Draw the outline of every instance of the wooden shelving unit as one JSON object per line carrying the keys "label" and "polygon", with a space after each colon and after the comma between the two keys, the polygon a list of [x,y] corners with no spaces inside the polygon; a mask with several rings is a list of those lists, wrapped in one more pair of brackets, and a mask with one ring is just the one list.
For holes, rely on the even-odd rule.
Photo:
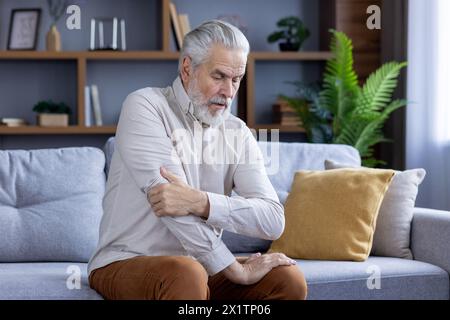
{"label": "wooden shelving unit", "polygon": [[53,134],[57,135],[64,134],[114,134],[116,130],[116,126],[95,126],[89,127],[79,126],[57,127],[26,126],[12,127],[0,126],[0,135],[30,135]]}
{"label": "wooden shelving unit", "polygon": [[[116,130],[116,126],[95,126],[89,127],[79,126],[57,127],[24,126],[12,127],[0,126],[0,135],[21,135],[40,134],[53,135],[66,134],[114,134]],[[260,124],[250,127],[253,129],[260,130],[258,129],[277,130],[281,132],[298,133],[305,132],[304,128],[292,126],[283,126],[276,124]]]}
{"label": "wooden shelving unit", "polygon": [[250,53],[249,58],[254,60],[279,61],[324,61],[330,59],[332,56],[331,52],[323,51],[309,52],[303,51],[305,52],[254,52]]}
{"label": "wooden shelving unit", "polygon": [[0,51],[0,60],[77,60],[81,59],[92,60],[177,60],[179,56],[179,52],[151,51],[127,51],[123,52],[95,51],[72,51],[58,52],[36,51]]}
{"label": "wooden shelving unit", "polygon": [[250,127],[257,130],[263,129],[272,130],[279,130],[280,132],[291,133],[304,133],[305,129],[301,127],[291,126],[284,126],[277,124],[257,124]]}
{"label": "wooden shelving unit", "polygon": [[[76,62],[77,86],[77,98],[76,125],[67,127],[55,128],[45,128],[36,126],[22,127],[0,127],[0,135],[26,135],[55,134],[111,134],[115,133],[116,126],[88,127],[82,126],[85,122],[84,89],[87,82],[88,62],[95,61],[178,61],[179,53],[170,50],[171,32],[171,25],[169,8],[170,0],[161,0],[161,28],[162,36],[161,50],[155,51],[130,51],[122,52],[100,51],[72,51],[58,52],[36,51],[0,51],[0,60],[45,60],[49,61],[72,60]],[[303,128],[281,126],[276,124],[255,124],[255,62],[262,61],[325,61],[331,58],[331,53],[326,51],[317,51],[311,52],[301,51],[299,52],[251,52],[248,58],[246,77],[241,87],[240,98],[244,97],[243,102],[239,101],[239,115],[243,117],[249,127],[256,129],[277,129],[281,132],[303,132]]]}
{"label": "wooden shelving unit", "polygon": [[246,108],[246,122],[249,127],[256,129],[260,129],[279,130],[280,132],[293,133],[305,132],[304,128],[292,126],[284,126],[277,124],[260,124],[256,123],[255,118],[255,72],[256,68],[255,63],[259,61],[315,61],[319,62],[328,60],[332,57],[332,53],[327,51],[318,51],[308,52],[302,51],[304,52],[251,52],[248,57],[246,75],[246,99],[247,103]]}

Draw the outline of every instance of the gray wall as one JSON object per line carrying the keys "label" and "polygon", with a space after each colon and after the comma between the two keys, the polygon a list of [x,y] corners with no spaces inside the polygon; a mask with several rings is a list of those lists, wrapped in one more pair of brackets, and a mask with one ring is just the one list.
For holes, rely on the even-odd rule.
{"label": "gray wall", "polygon": [[[305,42],[303,50],[318,50],[319,46],[319,10],[317,1],[303,0],[243,0],[192,0],[188,1],[174,0],[179,13],[188,13],[192,28],[208,19],[226,16],[232,17],[238,14],[245,27],[245,32],[254,51],[278,51],[277,44],[269,44],[266,40],[267,35],[275,30],[277,19],[290,15],[299,15],[311,31],[311,37]],[[30,110],[37,101],[50,98],[59,101],[64,101],[72,107],[74,114],[71,119],[71,123],[75,123],[76,106],[76,63],[68,61],[0,61],[0,117],[23,117],[34,125],[36,115]],[[96,16],[110,16],[114,15],[125,18],[127,23],[127,42],[129,50],[161,50],[161,9],[159,0],[77,0],[69,3],[81,5],[82,29],[69,31],[65,26],[65,16],[58,22],[58,28],[61,34],[63,50],[86,50],[89,43],[90,18]],[[141,61],[137,62],[119,61],[88,61],[87,84],[98,84],[105,125],[117,122],[123,100],[131,92],[142,87],[153,86],[163,87],[169,85],[177,75],[175,61]],[[294,94],[296,88],[284,82],[298,80],[308,82],[320,79],[322,64],[317,62],[256,62],[256,85],[255,92],[256,118],[259,123],[271,122],[271,107],[278,94]],[[58,136],[45,135],[41,136],[0,136],[0,149],[55,147],[85,145],[101,146],[109,135],[92,135],[88,136],[70,135]],[[45,50],[45,35],[51,23],[45,0],[0,0],[0,50],[6,50],[10,16],[12,8],[25,8],[38,7],[42,8],[41,24],[38,41],[38,50]],[[281,134],[281,139],[290,141],[303,140],[302,134]]]}
{"label": "gray wall", "polygon": [[[104,17],[115,16],[124,18],[126,20],[127,40],[128,50],[159,50],[161,46],[161,35],[160,28],[161,22],[160,11],[160,0],[69,0],[68,4],[76,4],[80,6],[81,12],[81,30],[68,30],[66,27],[66,18],[69,15],[63,15],[57,25],[58,29],[61,34],[62,46],[63,50],[71,51],[86,50],[89,48],[90,27],[90,19],[94,17]],[[51,24],[51,19],[48,13],[47,4],[47,0],[0,0],[0,46],[1,50],[6,49],[10,17],[12,9],[23,8],[42,8],[41,22],[38,40],[37,50],[45,50],[45,36]]]}
{"label": "gray wall", "polygon": [[187,13],[192,27],[195,27],[205,20],[217,18],[223,15],[230,16],[234,16],[238,15],[246,28],[244,32],[249,40],[252,51],[278,51],[278,44],[268,44],[266,40],[268,35],[276,29],[276,23],[280,18],[292,15],[295,15],[301,18],[311,31],[311,36],[305,43],[304,50],[317,50],[319,47],[319,10],[318,1],[304,0],[228,0],[224,1],[218,0],[173,0],[177,7],[178,13]]}
{"label": "gray wall", "polygon": [[76,68],[76,61],[31,61],[27,60],[21,61],[16,61],[0,60],[0,117],[22,117],[31,124],[36,124],[36,114],[31,110],[37,101],[51,99],[55,101],[64,101],[74,111],[69,122],[73,124],[76,117],[76,91],[77,87]]}
{"label": "gray wall", "polygon": [[103,120],[105,125],[109,125],[116,124],[118,120],[122,103],[128,94],[138,89],[145,87],[165,87],[172,83],[177,73],[177,62],[173,61],[158,61],[154,62],[142,61],[116,61],[112,62],[104,61],[89,61],[88,68],[87,85],[97,84],[99,88],[99,95],[101,103]]}

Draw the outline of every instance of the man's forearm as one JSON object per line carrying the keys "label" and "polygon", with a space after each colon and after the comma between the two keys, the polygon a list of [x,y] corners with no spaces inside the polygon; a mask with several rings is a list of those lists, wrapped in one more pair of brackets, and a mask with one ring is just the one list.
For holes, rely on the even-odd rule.
{"label": "man's forearm", "polygon": [[277,199],[269,194],[265,197],[259,198],[245,198],[241,196],[236,197],[207,192],[210,204],[210,214],[207,223],[215,227],[224,229],[231,232],[253,237],[271,240],[277,239],[283,231],[284,227],[284,209]]}

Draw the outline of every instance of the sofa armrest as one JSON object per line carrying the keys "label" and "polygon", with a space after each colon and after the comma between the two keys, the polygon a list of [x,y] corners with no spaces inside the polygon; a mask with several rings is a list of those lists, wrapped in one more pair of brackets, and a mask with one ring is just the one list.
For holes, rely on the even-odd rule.
{"label": "sofa armrest", "polygon": [[411,247],[414,259],[432,264],[440,267],[449,273],[450,273],[450,212],[431,209],[419,208],[415,208],[412,224],[411,233]]}

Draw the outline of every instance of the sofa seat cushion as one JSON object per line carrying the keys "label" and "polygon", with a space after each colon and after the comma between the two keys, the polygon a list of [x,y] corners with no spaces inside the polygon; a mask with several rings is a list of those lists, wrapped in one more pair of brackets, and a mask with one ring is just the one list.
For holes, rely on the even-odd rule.
{"label": "sofa seat cushion", "polygon": [[105,187],[105,157],[101,149],[89,147],[79,147],[75,148],[47,149],[25,151],[21,150],[0,151],[0,262],[64,262],[68,261],[83,262],[88,261],[98,242],[99,226],[102,213],[102,203]]}
{"label": "sofa seat cushion", "polygon": [[56,262],[54,263],[0,263],[0,300],[76,300],[98,300],[103,298],[97,292],[89,287],[87,276],[87,263],[62,263]]}
{"label": "sofa seat cushion", "polygon": [[[312,300],[321,299],[347,299],[351,300],[364,299],[449,299],[449,278],[447,273],[439,267],[418,261],[396,258],[374,257],[370,256],[365,262],[297,260],[299,266],[304,273],[308,283],[308,299]],[[23,300],[58,299],[62,300],[77,299],[97,300],[102,298],[97,292],[89,287],[87,276],[87,264],[83,263],[1,263],[0,268],[0,300],[14,299]],[[374,277],[378,270],[380,275],[380,289],[368,289],[367,282],[370,276]],[[75,286],[77,273],[81,273],[80,289]],[[249,254],[237,254],[237,256],[244,256]],[[73,290],[68,288],[67,282]],[[373,285],[373,281],[368,281]]]}
{"label": "sofa seat cushion", "polygon": [[[399,258],[369,256],[365,262],[312,260],[296,260],[298,265],[304,274],[308,285],[308,300],[407,300],[411,299],[428,300],[440,299],[449,300],[449,274],[437,266],[419,261]],[[367,285],[368,281],[372,285],[376,284],[372,279],[378,274],[380,275],[380,289],[369,289]],[[248,256],[252,253],[240,253],[235,256]]]}
{"label": "sofa seat cushion", "polygon": [[[298,264],[303,271],[309,285],[309,299],[425,299],[449,299],[449,274],[442,269],[430,264],[418,261],[398,258],[378,257],[371,256],[364,262],[298,260]],[[380,274],[380,289],[368,289],[368,280],[372,287],[377,284],[373,279]]]}

